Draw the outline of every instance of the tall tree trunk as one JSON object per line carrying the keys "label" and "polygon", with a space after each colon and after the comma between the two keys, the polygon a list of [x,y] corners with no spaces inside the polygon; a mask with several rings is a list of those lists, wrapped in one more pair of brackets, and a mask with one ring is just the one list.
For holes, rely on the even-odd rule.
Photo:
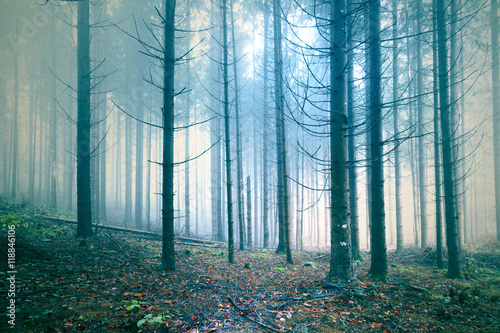
{"label": "tall tree trunk", "polygon": [[[73,194],[74,190],[73,188],[75,163],[75,159],[73,155],[67,152],[66,157],[66,162],[67,182],[65,187],[67,199],[66,206],[67,211],[73,211]],[[65,126],[66,130],[66,137],[69,139],[65,148],[69,151],[74,151],[74,140],[71,126]]]}
{"label": "tall tree trunk", "polygon": [[237,174],[237,194],[239,235],[240,245],[240,250],[244,250],[245,244],[245,232],[244,211],[243,192],[244,194],[243,181],[242,156],[241,124],[240,126],[241,117],[240,110],[239,94],[238,75],[237,64],[238,60],[236,52],[235,23],[233,9],[233,0],[230,1],[231,27],[232,41],[233,63],[235,94],[234,99],[236,130],[236,152]]}
{"label": "tall tree trunk", "polygon": [[269,63],[268,59],[269,55],[268,47],[269,15],[268,6],[264,5],[263,7],[264,23],[264,32],[263,77],[263,95],[263,116],[262,161],[262,212],[263,234],[263,247],[268,249],[270,240],[269,233],[269,204],[268,174],[269,170],[268,163],[268,125],[269,121],[268,98],[268,90],[269,84],[268,73]]}
{"label": "tall tree trunk", "polygon": [[[0,76],[0,107],[2,112],[0,112],[1,116],[0,117],[0,136],[1,138],[2,160],[1,164],[2,168],[2,190],[5,195],[9,192],[8,185],[7,187],[8,179],[8,169],[7,165],[8,161],[7,126],[7,112],[6,101],[5,78]],[[35,129],[36,127],[36,114],[35,116]],[[36,132],[34,136],[36,137]]]}
{"label": "tall tree trunk", "polygon": [[353,275],[351,239],[350,234],[348,182],[347,147],[347,129],[346,88],[345,69],[347,65],[346,46],[346,0],[332,0],[330,4],[330,91],[330,170],[331,188],[330,192],[331,252],[330,267],[328,278],[339,278],[345,280],[351,279]]}
{"label": "tall tree trunk", "polygon": [[497,240],[500,241],[500,79],[499,48],[499,33],[498,4],[498,0],[491,0],[491,28],[492,50],[492,93],[493,115],[493,128],[494,162],[495,194],[495,205]]}
{"label": "tall tree trunk", "polygon": [[[29,154],[29,159],[28,164],[29,164],[28,187],[28,199],[32,204],[34,200],[34,193],[35,171],[35,153],[34,149],[36,137],[36,124],[35,107],[36,100],[35,99],[36,94],[35,89],[37,89],[35,85],[36,84],[34,75],[31,76],[29,87],[29,126],[29,142],[28,146]],[[0,86],[0,89],[4,88]],[[6,131],[4,130],[6,136]],[[5,147],[5,143],[3,146]]]}
{"label": "tall tree trunk", "polygon": [[416,40],[417,72],[417,116],[418,156],[419,197],[420,205],[420,214],[421,248],[424,249],[428,246],[427,237],[428,231],[426,213],[426,192],[425,185],[426,181],[425,170],[424,137],[424,120],[423,115],[424,115],[423,92],[423,75],[424,77],[422,62],[422,53],[421,32],[422,34],[421,22],[423,18],[422,1],[417,1],[417,36]]}
{"label": "tall tree trunk", "polygon": [[[133,133],[131,119],[128,115],[125,118],[125,183],[125,212],[124,221],[126,225],[130,225],[133,221],[132,210],[133,193],[132,192],[132,171],[133,167],[132,162],[132,141]],[[127,82],[131,82],[131,80],[127,79]]]}
{"label": "tall tree trunk", "polygon": [[[370,102],[370,80],[368,79],[370,75],[370,51],[368,42],[370,38],[370,21],[369,17],[370,13],[370,0],[365,0],[366,5],[364,11],[364,27],[365,31],[364,36],[365,40],[364,57],[364,70],[367,79],[364,80],[365,110],[365,134],[365,156],[370,156],[371,143],[371,127]],[[372,185],[371,180],[371,161],[367,157],[366,162],[366,211],[370,212],[372,202],[371,195],[372,190],[371,189]],[[366,213],[366,239],[367,249],[371,248],[370,240],[371,224],[371,213]]]}
{"label": "tall tree trunk", "polygon": [[439,105],[438,82],[439,79],[438,74],[438,56],[437,47],[438,43],[437,38],[436,23],[436,0],[433,0],[433,41],[432,45],[433,49],[433,91],[434,113],[433,121],[434,127],[434,163],[435,185],[435,206],[436,228],[436,241],[437,265],[439,269],[444,269],[443,254],[442,220],[441,174],[441,159],[439,127]]}
{"label": "tall tree trunk", "polygon": [[78,102],[77,129],[77,210],[78,220],[77,237],[86,238],[91,237],[93,233],[92,228],[91,200],[90,183],[90,162],[91,158],[90,153],[90,132],[91,126],[90,121],[91,111],[90,98],[91,94],[90,77],[91,73],[90,58],[90,37],[89,14],[89,0],[83,0],[79,2],[78,13],[77,45],[78,61],[78,89],[77,98]]}
{"label": "tall tree trunk", "polygon": [[437,20],[438,42],[438,49],[439,89],[441,130],[442,140],[443,163],[444,177],[444,195],[447,244],[448,252],[448,278],[461,278],[460,257],[460,252],[458,240],[457,220],[454,196],[455,194],[455,184],[453,174],[449,171],[454,169],[452,153],[453,148],[450,121],[449,87],[447,49],[446,23],[445,16],[446,13],[444,1],[437,1]]}
{"label": "tall tree trunk", "polygon": [[[140,121],[136,121],[136,170],[135,193],[135,225],[137,229],[142,230],[143,226],[143,176],[144,172],[143,171],[144,149],[143,144],[144,140],[143,129],[143,125]],[[137,96],[137,102],[138,118],[142,120],[143,111],[143,107],[142,105],[144,96],[141,91],[140,96]]]}
{"label": "tall tree trunk", "polygon": [[117,135],[116,152],[116,164],[115,179],[116,183],[115,188],[115,210],[119,210],[121,207],[121,183],[122,171],[121,173],[122,166],[121,153],[122,149],[121,138],[122,140],[121,134],[122,136],[121,125],[121,118],[118,112],[116,116],[117,127],[116,131]]}
{"label": "tall tree trunk", "polygon": [[[185,164],[184,182],[185,188],[184,187],[185,220],[185,235],[191,235],[190,194],[190,165],[189,161],[190,155],[190,129],[189,125],[190,121],[191,96],[189,88],[191,83],[191,65],[189,61],[186,65],[186,78],[188,90],[186,92],[186,108],[184,117],[186,129],[185,130],[185,160],[187,161]],[[188,34],[191,29],[191,20],[189,12],[186,18],[186,30]],[[186,52],[190,51],[190,37],[186,35],[185,39],[186,45]],[[186,4],[189,11],[191,1],[188,0]]]}
{"label": "tall tree trunk", "polygon": [[174,97],[175,43],[175,11],[176,1],[171,1],[165,0],[164,33],[164,45],[163,64],[164,68],[163,85],[163,147],[162,180],[162,257],[161,270],[176,271],[175,259],[174,236],[174,131],[175,127],[174,102]]}
{"label": "tall tree trunk", "polygon": [[230,139],[230,124],[229,99],[228,52],[227,17],[227,0],[222,0],[222,14],[223,36],[223,84],[224,94],[223,98],[224,110],[224,121],[225,143],[226,186],[227,204],[228,239],[228,261],[230,264],[234,264],[234,227],[232,201],[232,191],[231,168]]}
{"label": "tall tree trunk", "polygon": [[250,176],[247,176],[247,205],[247,247],[249,248],[253,246],[252,237],[252,212],[251,207],[252,209],[251,200],[251,185]]}
{"label": "tall tree trunk", "polygon": [[[152,131],[152,126],[147,126],[147,142],[146,146],[147,152],[146,177],[146,230],[151,231],[151,163],[148,161],[151,161]],[[149,96],[149,101],[150,109],[152,109],[152,94],[150,91]],[[149,114],[149,122],[152,123],[152,112],[148,112]]]}
{"label": "tall tree trunk", "polygon": [[393,110],[394,143],[394,157],[395,179],[395,202],[396,224],[396,251],[401,252],[404,247],[404,238],[402,216],[401,179],[400,149],[399,130],[399,109],[398,94],[399,82],[398,78],[399,74],[399,69],[398,54],[399,52],[397,36],[398,38],[398,15],[397,0],[393,0],[392,4],[393,10],[393,25],[392,36],[393,40],[392,49],[393,88],[392,95],[394,101]]}
{"label": "tall tree trunk", "polygon": [[[18,168],[18,152],[19,148],[18,127],[19,100],[19,65],[18,61],[19,53],[19,45],[16,45],[14,56],[14,98],[13,121],[13,130],[12,139],[13,143],[12,150],[12,167],[11,190],[11,196],[13,200],[16,200],[17,195],[17,191],[18,183],[17,185],[18,175],[17,176]],[[19,24],[16,20],[16,35],[19,27]]]}
{"label": "tall tree trunk", "polygon": [[[348,52],[347,61],[347,106],[348,128],[347,137],[348,135],[348,159],[349,193],[349,207],[351,234],[352,256],[354,260],[360,260],[361,258],[360,250],[359,227],[357,182],[356,159],[355,119],[354,104],[354,91],[355,87],[354,82],[354,44],[352,35],[346,35],[347,41],[347,48]],[[354,23],[353,15],[349,15],[348,18],[347,31],[352,31]],[[348,0],[347,3],[347,12],[350,13],[353,9],[352,1]]]}
{"label": "tall tree trunk", "polygon": [[459,158],[459,153],[460,149],[458,143],[459,143],[458,136],[459,123],[458,92],[459,55],[457,41],[458,0],[452,0],[450,3],[450,37],[449,41],[450,57],[449,83],[450,105],[449,109],[450,115],[450,126],[451,144],[453,149],[452,154],[452,162],[453,167],[452,171],[454,182],[454,194],[456,217],[456,222],[459,248],[461,247],[462,241],[462,227],[463,219],[460,202],[461,196],[458,192],[459,190],[460,177],[459,173],[460,169],[458,164]]}
{"label": "tall tree trunk", "polygon": [[107,109],[106,107],[107,103],[107,99],[105,96],[101,107],[100,118],[100,136],[101,140],[100,147],[102,154],[100,154],[100,164],[99,168],[100,172],[100,183],[99,187],[100,193],[100,200],[99,204],[100,212],[99,216],[102,221],[106,221],[106,166],[107,146],[106,137]]}
{"label": "tall tree trunk", "polygon": [[281,8],[279,0],[273,0],[274,26],[274,58],[275,66],[274,70],[275,78],[276,123],[277,155],[278,187],[277,185],[278,207],[279,235],[277,253],[286,253],[288,263],[293,264],[293,259],[291,254],[290,241],[289,218],[289,205],[288,188],[287,165],[286,136],[284,110],[283,71],[282,49],[281,24]]}
{"label": "tall tree trunk", "polygon": [[51,24],[51,52],[52,68],[53,74],[51,79],[52,93],[51,109],[50,132],[50,140],[49,138],[50,146],[50,187],[50,204],[53,208],[57,208],[57,101],[56,103],[57,95],[57,85],[56,78],[57,60],[56,27],[56,18],[53,16]]}
{"label": "tall tree trunk", "polygon": [[369,42],[370,54],[370,81],[371,139],[370,151],[371,171],[371,208],[370,212],[371,218],[371,263],[369,274],[377,278],[385,279],[388,271],[387,262],[387,253],[385,237],[384,187],[383,156],[382,117],[382,97],[381,82],[382,78],[381,67],[381,49],[380,34],[381,30],[380,13],[380,0],[370,0],[370,38]]}

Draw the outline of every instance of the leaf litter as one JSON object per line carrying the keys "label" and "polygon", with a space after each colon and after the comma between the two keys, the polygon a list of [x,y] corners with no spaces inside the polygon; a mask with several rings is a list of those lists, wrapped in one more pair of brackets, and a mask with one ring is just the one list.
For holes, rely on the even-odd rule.
{"label": "leaf litter", "polygon": [[[270,250],[252,249],[236,253],[236,264],[227,264],[227,250],[222,247],[176,243],[177,272],[159,272],[161,243],[118,233],[102,233],[87,241],[76,240],[69,234],[43,239],[32,234],[23,237],[26,249],[18,259],[16,332],[290,332],[500,332],[500,253],[498,243],[469,251],[464,258],[464,273],[466,280],[449,280],[444,277],[445,271],[436,269],[429,260],[429,253],[409,250],[403,254],[389,253],[389,281],[375,281],[368,278],[369,258],[367,254],[355,267],[356,278],[351,281],[325,281],[329,264],[327,254],[315,252],[294,252],[296,265],[285,264],[285,258]],[[1,289],[6,290],[6,279],[2,279]],[[57,228],[50,223],[42,228]]]}

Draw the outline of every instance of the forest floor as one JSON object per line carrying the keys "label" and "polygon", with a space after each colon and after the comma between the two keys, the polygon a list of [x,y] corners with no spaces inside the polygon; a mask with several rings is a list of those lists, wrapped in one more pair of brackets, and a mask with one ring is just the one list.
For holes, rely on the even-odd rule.
{"label": "forest floor", "polygon": [[[15,328],[9,330],[4,305],[0,322],[0,332],[300,332],[500,332],[500,243],[491,241],[479,248],[469,248],[463,258],[464,280],[451,280],[444,278],[446,271],[435,268],[433,252],[410,251],[400,255],[389,253],[389,279],[383,282],[371,280],[367,275],[369,264],[368,254],[355,267],[356,278],[351,281],[332,281],[325,285],[329,264],[329,254],[314,252],[294,252],[295,265],[285,264],[285,257],[270,250],[254,249],[236,253],[236,264],[227,264],[227,250],[223,247],[176,244],[177,271],[172,273],[157,270],[160,262],[160,242],[117,233],[100,232],[97,236],[84,242],[74,239],[75,226],[58,224],[17,212],[8,212],[5,206],[0,211],[0,224],[2,228],[1,255],[7,258],[5,225],[16,224],[16,308]],[[2,274],[0,286],[3,295],[8,290],[5,261],[2,259]]]}

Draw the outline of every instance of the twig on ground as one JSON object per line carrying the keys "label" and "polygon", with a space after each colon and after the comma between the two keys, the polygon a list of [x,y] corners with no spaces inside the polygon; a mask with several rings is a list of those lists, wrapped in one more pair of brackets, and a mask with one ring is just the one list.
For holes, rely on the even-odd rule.
{"label": "twig on ground", "polygon": [[281,333],[282,331],[269,326],[264,323],[260,321],[258,321],[248,316],[246,313],[250,311],[250,310],[243,309],[236,305],[234,301],[232,300],[230,296],[227,297],[227,298],[229,302],[234,308],[240,312],[239,314],[243,317],[250,321],[251,321],[257,324],[274,332],[278,332]]}

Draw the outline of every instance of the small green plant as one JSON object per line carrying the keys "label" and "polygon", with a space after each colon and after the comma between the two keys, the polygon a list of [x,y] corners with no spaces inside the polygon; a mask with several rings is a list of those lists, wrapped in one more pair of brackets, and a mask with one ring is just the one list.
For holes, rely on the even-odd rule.
{"label": "small green plant", "polygon": [[29,217],[23,214],[24,215],[18,215],[20,214],[10,212],[8,214],[0,216],[0,231],[3,232],[7,232],[9,228],[13,226],[16,232],[24,231],[28,229],[29,225],[27,221]]}
{"label": "small green plant", "polygon": [[142,306],[140,305],[145,305],[148,303],[135,300],[130,301],[124,300],[121,301],[125,303],[131,303],[124,308],[128,311],[131,311],[135,309],[138,309]]}
{"label": "small green plant", "polygon": [[277,267],[273,269],[276,272],[278,272],[286,274],[290,272],[285,268],[281,267]]}
{"label": "small green plant", "polygon": [[160,323],[160,324],[166,319],[170,319],[171,317],[167,315],[161,316],[162,315],[153,317],[153,315],[152,314],[148,314],[142,319],[137,322],[137,327],[139,327],[139,328],[145,324],[145,323],[148,324]]}

